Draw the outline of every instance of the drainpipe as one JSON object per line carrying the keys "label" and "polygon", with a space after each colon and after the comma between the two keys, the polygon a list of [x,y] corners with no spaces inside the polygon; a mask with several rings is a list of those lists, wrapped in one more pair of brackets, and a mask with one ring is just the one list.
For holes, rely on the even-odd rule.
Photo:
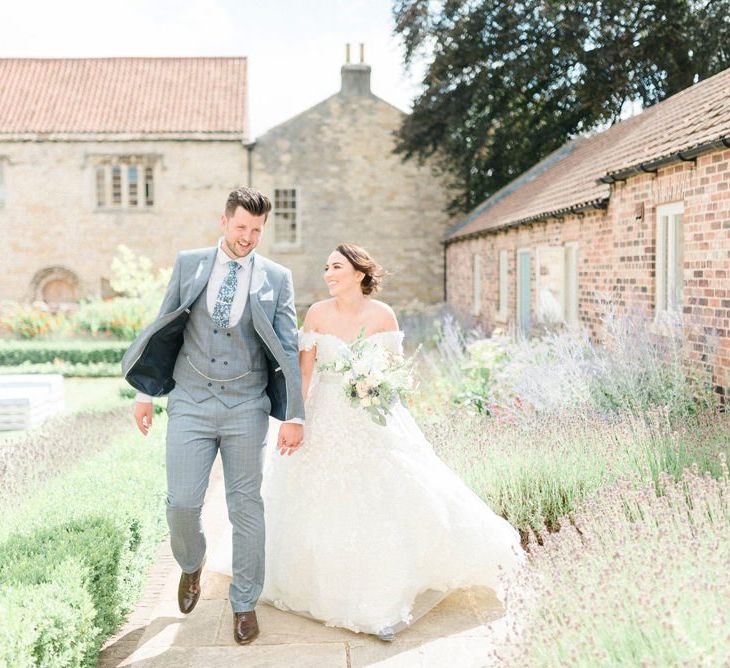
{"label": "drainpipe", "polygon": [[255,146],[256,142],[255,141],[247,142],[243,141],[243,146],[246,148],[248,156],[248,160],[247,187],[253,187],[253,150]]}
{"label": "drainpipe", "polygon": [[447,270],[448,266],[447,261],[447,244],[441,241],[443,249],[443,300],[445,304],[447,300]]}

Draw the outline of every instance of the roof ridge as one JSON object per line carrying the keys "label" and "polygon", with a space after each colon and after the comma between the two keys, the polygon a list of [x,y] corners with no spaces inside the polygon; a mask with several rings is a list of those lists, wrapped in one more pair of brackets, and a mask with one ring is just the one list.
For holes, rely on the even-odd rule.
{"label": "roof ridge", "polygon": [[522,221],[533,220],[547,212],[567,211],[579,203],[604,201],[611,193],[604,176],[628,170],[631,165],[653,170],[674,160],[692,159],[704,151],[712,150],[730,137],[730,104],[726,91],[730,82],[730,67],[711,76],[602,130],[575,137],[521,174],[469,212],[447,232],[446,239],[452,239]]}
{"label": "roof ridge", "polygon": [[116,56],[97,58],[0,58],[0,133],[4,135],[158,134],[222,133],[246,139],[248,130],[246,85],[248,76],[248,59],[241,56],[166,57]]}
{"label": "roof ridge", "polygon": [[180,60],[189,60],[193,61],[208,60],[247,60],[249,56],[241,55],[233,56],[220,55],[216,56],[101,56],[79,57],[35,57],[37,56],[0,57],[0,62],[7,61],[24,61],[47,62],[89,61],[134,60],[161,60],[165,61]]}

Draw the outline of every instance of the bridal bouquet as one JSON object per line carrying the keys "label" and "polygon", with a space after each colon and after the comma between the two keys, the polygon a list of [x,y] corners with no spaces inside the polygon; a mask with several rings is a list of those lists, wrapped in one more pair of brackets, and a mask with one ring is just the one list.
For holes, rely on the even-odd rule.
{"label": "bridal bouquet", "polygon": [[402,355],[391,352],[371,341],[361,333],[349,347],[349,353],[333,362],[318,365],[318,371],[334,372],[341,375],[344,392],[354,407],[359,407],[369,412],[373,421],[382,426],[386,425],[386,417],[390,414],[397,399],[403,399],[414,390],[412,367],[412,360],[408,360]]}

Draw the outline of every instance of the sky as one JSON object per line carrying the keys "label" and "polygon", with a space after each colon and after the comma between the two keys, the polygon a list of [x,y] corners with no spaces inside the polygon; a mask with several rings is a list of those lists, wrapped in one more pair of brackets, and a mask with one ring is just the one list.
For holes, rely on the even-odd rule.
{"label": "sky", "polygon": [[371,87],[375,94],[406,112],[419,89],[423,66],[417,63],[409,74],[403,69],[401,42],[394,37],[390,0],[143,0],[0,0],[0,57],[208,56],[244,56],[248,57],[250,135],[252,139],[340,90],[340,67],[345,61],[345,43],[351,43],[352,62],[359,62],[359,43],[365,43],[365,62],[372,66]]}

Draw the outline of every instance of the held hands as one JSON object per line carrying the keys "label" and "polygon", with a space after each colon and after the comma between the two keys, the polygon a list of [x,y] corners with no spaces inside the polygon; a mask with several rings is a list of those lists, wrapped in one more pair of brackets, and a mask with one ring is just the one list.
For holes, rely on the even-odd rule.
{"label": "held hands", "polygon": [[304,433],[303,425],[295,423],[285,423],[280,424],[278,436],[277,447],[281,455],[290,455],[297,451],[302,445]]}
{"label": "held hands", "polygon": [[152,425],[152,423],[154,408],[152,402],[144,402],[136,401],[134,405],[134,415],[137,426],[141,433],[145,436],[147,435]]}

